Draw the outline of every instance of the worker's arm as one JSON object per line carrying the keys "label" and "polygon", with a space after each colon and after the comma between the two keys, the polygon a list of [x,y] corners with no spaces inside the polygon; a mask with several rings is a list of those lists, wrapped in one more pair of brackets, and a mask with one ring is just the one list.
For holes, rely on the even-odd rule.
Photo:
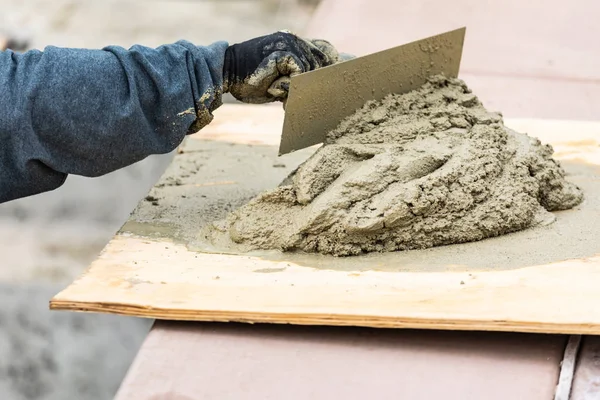
{"label": "worker's arm", "polygon": [[0,202],[54,189],[62,185],[69,173],[93,177],[99,176],[139,161],[150,155],[170,152],[180,143],[197,117],[197,110],[202,115],[219,106],[221,97],[223,59],[228,44],[220,43],[207,47],[197,47],[185,41],[155,49],[135,46],[128,50],[118,47],[109,47],[102,50],[69,49],[49,47],[43,51],[31,51],[21,54],[5,51],[0,54]]}
{"label": "worker's arm", "polygon": [[10,51],[0,52],[0,203],[6,201],[54,189],[62,185],[69,173],[92,177],[99,176],[134,163],[152,154],[166,153],[174,150],[187,134],[199,130],[212,120],[212,113],[221,103],[222,91],[229,91],[241,101],[262,103],[285,98],[281,85],[283,76],[307,71],[337,61],[317,42],[305,42],[293,35],[282,32],[228,47],[224,41],[207,47],[199,47],[184,41],[153,49],[136,45],[128,50],[114,46],[99,50],[68,49],[49,47],[43,51],[31,51],[21,54]]}

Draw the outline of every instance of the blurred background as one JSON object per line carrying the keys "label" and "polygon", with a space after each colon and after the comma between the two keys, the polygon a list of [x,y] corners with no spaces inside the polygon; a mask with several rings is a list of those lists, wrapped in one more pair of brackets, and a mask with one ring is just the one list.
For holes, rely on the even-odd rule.
{"label": "blurred background", "polygon": [[[137,164],[100,178],[69,177],[65,185],[56,191],[0,205],[0,400],[100,400],[112,398],[153,321],[110,316],[52,312],[48,310],[48,300],[85,270],[160,176],[170,161],[171,155],[151,157]],[[17,0],[0,0],[0,36],[28,44],[27,48],[43,49],[47,45],[94,48],[113,44],[127,47],[136,44],[155,46],[185,39],[200,45],[220,40],[236,42],[282,29],[303,30],[319,0]]]}

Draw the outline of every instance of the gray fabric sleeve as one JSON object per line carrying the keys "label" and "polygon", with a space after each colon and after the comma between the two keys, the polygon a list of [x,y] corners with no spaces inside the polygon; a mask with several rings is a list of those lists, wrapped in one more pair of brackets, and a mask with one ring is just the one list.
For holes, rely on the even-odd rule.
{"label": "gray fabric sleeve", "polygon": [[207,47],[199,47],[184,41],[154,49],[136,45],[129,49],[113,46],[98,50],[72,49],[48,47],[43,51],[34,50],[19,54],[9,51],[0,52],[0,203],[10,200],[52,190],[63,184],[68,174],[96,177],[137,162],[153,154],[167,153],[175,149],[187,134],[200,129],[212,120],[212,111],[220,106],[223,81],[222,70],[227,43],[219,42]]}

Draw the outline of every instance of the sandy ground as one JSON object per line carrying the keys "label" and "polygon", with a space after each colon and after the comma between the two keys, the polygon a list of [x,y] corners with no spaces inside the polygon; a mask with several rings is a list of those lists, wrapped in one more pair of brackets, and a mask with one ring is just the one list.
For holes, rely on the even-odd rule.
{"label": "sandy ground", "polygon": [[[156,181],[170,162],[171,154],[149,158],[130,167],[97,179],[70,177],[62,188],[53,192],[0,205],[0,349],[0,397],[4,400],[98,400],[112,397],[149,327],[149,321],[114,317],[52,313],[47,310],[48,299],[83,271],[127,218],[130,212]],[[153,46],[185,39],[200,44],[208,44],[218,40],[238,41],[281,29],[302,30],[309,18],[313,1],[277,0],[205,1],[196,0],[106,0],[99,2],[88,0],[0,0],[0,32],[10,32],[30,39],[32,47],[39,48],[49,45],[98,48],[110,44],[128,46],[136,43]]]}

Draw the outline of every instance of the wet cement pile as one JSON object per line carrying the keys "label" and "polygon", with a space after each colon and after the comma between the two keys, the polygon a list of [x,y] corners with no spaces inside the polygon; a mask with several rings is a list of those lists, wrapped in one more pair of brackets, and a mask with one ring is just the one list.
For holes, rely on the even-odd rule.
{"label": "wet cement pile", "polygon": [[277,188],[260,195],[227,217],[205,229],[202,235],[214,243],[233,242],[245,250],[260,249],[313,252],[342,256],[423,248],[479,240],[520,230],[555,220],[550,211],[569,209],[580,203],[583,197],[581,190],[565,180],[565,174],[559,163],[552,159],[552,148],[529,136],[512,131],[504,126],[501,115],[487,111],[462,81],[437,76],[418,90],[402,95],[392,95],[380,102],[370,102],[330,133],[326,143]]}

